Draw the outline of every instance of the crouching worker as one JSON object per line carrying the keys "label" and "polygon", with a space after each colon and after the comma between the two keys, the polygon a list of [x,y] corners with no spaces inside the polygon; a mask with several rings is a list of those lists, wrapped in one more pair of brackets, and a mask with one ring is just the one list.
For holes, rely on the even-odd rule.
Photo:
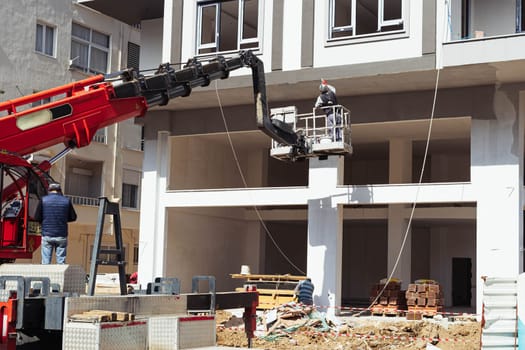
{"label": "crouching worker", "polygon": [[307,305],[313,305],[313,296],[314,286],[310,278],[307,277],[305,280],[300,281],[296,287],[294,292],[297,297],[298,302]]}

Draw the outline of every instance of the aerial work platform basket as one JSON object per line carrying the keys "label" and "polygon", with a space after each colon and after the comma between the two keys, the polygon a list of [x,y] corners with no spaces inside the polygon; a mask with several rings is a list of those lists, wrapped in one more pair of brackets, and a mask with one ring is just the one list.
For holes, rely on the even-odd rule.
{"label": "aerial work platform basket", "polygon": [[[271,119],[276,119],[284,123],[288,124],[293,131],[304,138],[307,151],[305,157],[315,157],[331,155],[343,155],[352,154],[350,112],[347,108],[341,105],[335,105],[330,107],[314,108],[311,113],[298,114],[297,106],[290,106],[271,109]],[[274,158],[281,160],[293,160],[294,155],[292,146],[280,143],[275,140],[272,140],[270,155]]]}

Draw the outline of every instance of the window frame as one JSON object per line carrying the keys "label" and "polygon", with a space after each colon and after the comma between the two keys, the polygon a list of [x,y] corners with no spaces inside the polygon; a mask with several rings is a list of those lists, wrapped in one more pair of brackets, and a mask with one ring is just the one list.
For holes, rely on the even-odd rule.
{"label": "window frame", "polygon": [[[343,26],[335,26],[335,0],[329,0],[328,7],[328,22],[327,39],[328,43],[333,42],[347,41],[348,40],[354,41],[373,40],[374,37],[385,36],[393,36],[406,33],[408,30],[406,17],[408,12],[409,0],[401,0],[401,18],[385,20],[385,1],[389,0],[378,0],[377,15],[377,32],[373,33],[356,34],[357,24],[357,0],[345,0],[350,4],[351,8],[350,23]],[[395,25],[402,25],[403,29],[396,29],[388,31],[380,31],[385,27],[393,26]],[[350,35],[338,37],[334,37],[333,34],[339,32],[350,32]]]}
{"label": "window frame", "polygon": [[[131,167],[123,167],[122,171],[121,192],[121,203],[122,207],[127,209],[136,210],[140,209],[141,193],[141,185],[142,171],[138,169]],[[134,195],[135,197],[135,206],[128,206],[129,203],[124,203],[124,195],[125,191],[124,187],[125,185],[130,186],[136,186],[136,191]],[[126,172],[129,172],[128,177],[128,181],[126,181]],[[133,177],[138,176],[137,181],[133,181]],[[131,176],[131,182],[130,179]]]}
{"label": "window frame", "polygon": [[[111,55],[111,35],[87,26],[81,23],[74,22],[72,23],[71,38],[71,43],[75,42],[81,45],[87,45],[88,50],[87,57],[87,66],[85,67],[80,65],[76,63],[77,57],[70,57],[71,65],[72,68],[75,68],[89,74],[107,74],[110,67]],[[93,49],[99,50],[104,52],[108,55],[105,63],[105,71],[99,71],[91,66],[91,61],[92,53]],[[73,35],[73,26],[76,25],[82,27],[89,30],[89,40]],[[93,32],[103,35],[108,39],[108,45],[109,46],[105,47],[93,41]]]}
{"label": "window frame", "polygon": [[133,249],[133,265],[138,265],[139,257],[139,244],[134,244]]}
{"label": "window frame", "polygon": [[[196,45],[195,49],[198,56],[213,55],[220,53],[234,52],[242,49],[242,45],[251,44],[257,44],[256,47],[249,49],[255,52],[261,52],[262,32],[262,24],[263,0],[257,0],[257,36],[243,39],[244,35],[245,2],[248,0],[232,0],[237,2],[237,28],[236,49],[223,51],[220,51],[221,13],[221,8],[222,2],[219,0],[198,0],[196,4],[197,8],[196,33]],[[209,43],[202,43],[203,8],[215,7],[215,32],[214,41]],[[200,52],[203,50],[208,50],[210,49],[215,50],[212,52]]]}
{"label": "window frame", "polygon": [[[122,184],[122,206],[123,208],[132,209],[138,209],[139,207],[139,185],[132,184],[124,182]],[[127,201],[124,200],[124,196],[126,192],[124,187],[128,185],[130,192],[130,195]],[[130,205],[132,199],[134,199],[134,206]],[[131,189],[135,189],[134,194],[133,196],[131,193]],[[130,203],[126,203],[129,201]]]}
{"label": "window frame", "polygon": [[[48,23],[38,20],[35,26],[35,44],[34,51],[39,54],[49,57],[56,58],[57,44],[57,27]],[[51,28],[53,37],[52,42],[52,53],[50,54],[46,52],[46,30]],[[38,26],[42,26],[42,49],[38,51],[37,45],[38,39]]]}

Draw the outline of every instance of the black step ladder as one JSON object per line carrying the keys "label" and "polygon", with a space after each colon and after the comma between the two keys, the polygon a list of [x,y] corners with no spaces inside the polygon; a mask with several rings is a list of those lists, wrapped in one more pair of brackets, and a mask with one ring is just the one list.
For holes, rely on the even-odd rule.
{"label": "black step ladder", "polygon": [[[99,200],[99,209],[96,229],[90,268],[88,292],[88,295],[93,296],[95,291],[97,270],[98,270],[98,265],[111,265],[118,266],[120,289],[120,295],[127,295],[125,268],[125,261],[120,216],[119,202],[111,202],[105,197],[101,197]],[[102,238],[105,219],[106,215],[113,215],[114,230],[113,235],[115,239],[115,249],[101,249]],[[115,256],[116,260],[104,260],[100,259],[100,254],[109,254]]]}

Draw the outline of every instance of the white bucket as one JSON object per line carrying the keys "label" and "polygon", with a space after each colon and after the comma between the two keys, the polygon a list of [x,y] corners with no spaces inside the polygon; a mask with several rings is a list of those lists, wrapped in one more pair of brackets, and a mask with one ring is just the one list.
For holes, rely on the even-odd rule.
{"label": "white bucket", "polygon": [[245,275],[251,274],[250,273],[250,269],[249,265],[241,265],[241,270],[240,274]]}

